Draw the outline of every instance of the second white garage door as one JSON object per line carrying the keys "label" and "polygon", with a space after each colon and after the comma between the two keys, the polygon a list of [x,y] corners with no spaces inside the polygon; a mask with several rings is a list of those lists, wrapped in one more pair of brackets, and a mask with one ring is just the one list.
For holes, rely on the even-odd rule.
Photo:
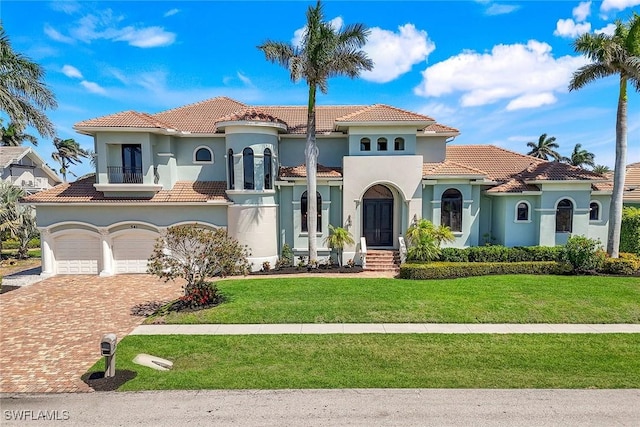
{"label": "second white garage door", "polygon": [[113,239],[113,255],[115,263],[115,274],[142,273],[146,273],[148,259],[152,253],[155,242],[156,236],[145,233],[130,233]]}
{"label": "second white garage door", "polygon": [[98,274],[100,254],[100,241],[97,237],[81,234],[70,234],[58,237],[55,241],[55,253],[57,272],[59,274]]}

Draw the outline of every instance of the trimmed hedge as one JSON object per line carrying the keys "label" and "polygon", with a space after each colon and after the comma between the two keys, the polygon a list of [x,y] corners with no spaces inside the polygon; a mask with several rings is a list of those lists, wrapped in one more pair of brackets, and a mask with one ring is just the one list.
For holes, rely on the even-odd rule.
{"label": "trimmed hedge", "polygon": [[620,251],[640,255],[640,208],[628,207],[623,208],[623,213],[621,229],[620,246]]}
{"label": "trimmed hedge", "polygon": [[446,262],[526,262],[549,261],[559,261],[563,248],[562,246],[550,247],[539,246],[517,247],[507,247],[499,245],[484,246],[461,248],[442,248],[439,261]]}
{"label": "trimmed hedge", "polygon": [[412,280],[455,278],[488,275],[517,274],[533,274],[537,275],[548,274],[569,274],[572,270],[571,266],[554,261],[537,261],[535,262],[445,262],[423,263],[406,263],[401,266],[399,277],[403,279],[414,279]]}
{"label": "trimmed hedge", "polygon": [[[19,243],[18,241],[9,239],[10,240],[3,241],[2,244],[2,249],[19,249]],[[27,246],[30,249],[36,249],[40,248],[41,244],[41,243],[39,238],[35,238],[30,240]]]}

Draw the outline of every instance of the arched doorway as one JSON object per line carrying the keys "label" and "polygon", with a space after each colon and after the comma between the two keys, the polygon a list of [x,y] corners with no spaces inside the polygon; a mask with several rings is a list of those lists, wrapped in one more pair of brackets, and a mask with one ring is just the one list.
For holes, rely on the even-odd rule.
{"label": "arched doorway", "polygon": [[390,189],[383,185],[375,185],[368,189],[363,197],[363,235],[365,238],[368,246],[393,246],[393,226],[394,220],[393,216],[394,206],[394,199],[393,194]]}

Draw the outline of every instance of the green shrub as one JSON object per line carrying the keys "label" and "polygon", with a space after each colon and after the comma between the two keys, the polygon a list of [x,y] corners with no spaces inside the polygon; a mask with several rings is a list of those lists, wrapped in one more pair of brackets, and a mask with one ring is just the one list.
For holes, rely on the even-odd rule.
{"label": "green shrub", "polygon": [[624,258],[606,258],[600,271],[605,274],[626,275],[633,275],[640,272],[640,262],[636,261],[632,259]]}
{"label": "green shrub", "polygon": [[572,266],[575,273],[581,274],[598,271],[603,266],[606,255],[599,240],[589,238],[582,236],[571,236],[567,242],[562,252],[561,259]]}
{"label": "green shrub", "polygon": [[621,229],[620,246],[620,251],[640,255],[640,208],[628,207],[623,208],[623,213]]}
{"label": "green shrub", "polygon": [[487,275],[508,274],[566,274],[573,269],[564,264],[553,261],[545,261],[543,262],[511,262],[497,263],[459,262],[411,263],[403,264],[400,269],[400,278],[417,280],[428,279],[437,279],[466,277]]}
{"label": "green shrub", "polygon": [[280,257],[276,263],[276,269],[284,267],[288,267],[293,266],[294,260],[294,255],[293,251],[289,245],[285,243],[282,248]]}
{"label": "green shrub", "polygon": [[490,246],[483,246],[463,248],[443,248],[438,261],[449,262],[515,262],[538,261],[559,261],[562,250],[561,246],[555,247],[532,246],[526,247],[508,247],[496,245]]}
{"label": "green shrub", "polygon": [[179,298],[179,302],[175,308],[180,309],[199,309],[219,304],[222,302],[223,298],[216,285],[211,282],[201,282],[185,288],[185,294]]}
{"label": "green shrub", "polygon": [[467,248],[454,248],[448,247],[446,248],[442,248],[439,260],[443,262],[469,262],[469,257],[468,253]]}
{"label": "green shrub", "polygon": [[[8,239],[5,241],[3,241],[2,246],[3,249],[13,249],[11,250],[19,249],[20,245],[20,244],[17,240],[13,239]],[[33,238],[35,239],[31,239],[28,243],[27,248],[31,249],[35,249],[40,248],[40,239],[38,238]]]}

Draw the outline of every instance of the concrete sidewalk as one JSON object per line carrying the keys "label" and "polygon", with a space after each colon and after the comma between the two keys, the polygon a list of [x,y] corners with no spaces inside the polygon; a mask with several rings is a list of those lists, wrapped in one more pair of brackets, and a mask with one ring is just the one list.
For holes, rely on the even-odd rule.
{"label": "concrete sidewalk", "polygon": [[432,334],[561,334],[575,333],[579,334],[630,333],[640,333],[640,324],[443,324],[421,323],[386,323],[382,324],[368,323],[312,324],[303,323],[301,324],[206,324],[184,325],[143,325],[136,327],[130,335],[237,335],[260,334],[360,334],[364,333],[385,334],[409,333]]}

